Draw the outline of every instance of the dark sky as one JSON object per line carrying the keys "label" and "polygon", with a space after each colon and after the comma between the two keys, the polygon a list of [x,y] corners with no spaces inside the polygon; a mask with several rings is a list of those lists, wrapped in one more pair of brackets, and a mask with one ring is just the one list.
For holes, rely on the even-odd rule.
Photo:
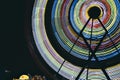
{"label": "dark sky", "polygon": [[[12,72],[21,72],[19,73],[23,72],[32,74],[37,73],[39,73],[37,65],[36,66],[35,62],[31,56],[31,55],[28,48],[26,39],[25,38],[25,28],[24,28],[25,26],[26,10],[28,6],[28,5],[32,7],[32,2],[33,4],[34,0],[4,0],[0,3],[2,4],[1,7],[2,8],[0,12],[1,13],[0,18],[1,16],[0,36],[1,34],[0,41],[0,47],[1,45],[0,52],[0,67],[4,67],[2,68],[7,69],[11,71]],[[30,15],[29,13],[28,15]]]}

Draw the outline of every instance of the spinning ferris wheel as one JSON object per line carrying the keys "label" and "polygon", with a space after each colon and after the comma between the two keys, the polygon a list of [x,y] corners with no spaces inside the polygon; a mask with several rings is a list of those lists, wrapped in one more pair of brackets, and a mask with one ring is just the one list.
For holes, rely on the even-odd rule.
{"label": "spinning ferris wheel", "polygon": [[40,68],[52,79],[57,79],[57,80],[61,79],[66,80],[66,79],[73,80],[119,80],[120,78],[120,14],[119,16],[120,10],[120,1],[118,0],[35,0],[34,5],[32,9],[32,21],[31,26],[27,27],[28,31],[28,35],[29,45],[31,52]]}

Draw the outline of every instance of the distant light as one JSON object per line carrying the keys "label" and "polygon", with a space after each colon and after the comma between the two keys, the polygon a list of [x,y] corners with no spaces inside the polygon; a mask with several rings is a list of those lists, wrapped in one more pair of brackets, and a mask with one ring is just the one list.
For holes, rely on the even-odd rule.
{"label": "distant light", "polygon": [[29,78],[29,76],[27,75],[22,75],[18,78],[21,80],[26,80],[27,79],[28,80]]}

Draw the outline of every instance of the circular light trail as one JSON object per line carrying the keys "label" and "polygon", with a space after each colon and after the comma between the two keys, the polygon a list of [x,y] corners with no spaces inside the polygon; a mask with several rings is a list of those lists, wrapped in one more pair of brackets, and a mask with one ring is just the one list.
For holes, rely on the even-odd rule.
{"label": "circular light trail", "polygon": [[[101,43],[95,54],[98,60],[97,62],[93,57],[90,61],[92,62],[88,66],[89,68],[89,73],[88,78],[91,79],[106,79],[105,73],[98,67],[99,63],[105,65],[105,69],[106,73],[112,80],[120,78],[120,60],[118,60],[120,57],[120,14],[119,16],[120,10],[120,4],[119,0],[67,0],[35,0],[35,3],[33,8],[32,23],[32,29],[34,40],[38,49],[39,53],[50,67],[64,77],[71,80],[77,79],[76,78],[83,67],[85,67],[85,68],[79,79],[86,79],[87,69],[87,67],[83,66],[82,67],[82,61],[84,62],[83,63],[89,59],[89,54],[93,54],[90,51],[88,46],[84,40],[85,39],[90,45],[92,50],[96,50],[95,49],[105,34],[106,35]],[[91,18],[95,20],[90,20],[86,26],[82,33],[83,36],[79,35],[89,18]],[[76,58],[81,61],[81,62],[77,62],[78,65],[74,64],[75,60],[73,59]],[[91,25],[93,25],[92,36],[91,38]],[[75,42],[78,37],[79,36],[79,38],[75,44]],[[49,6],[48,5],[49,3],[53,5]],[[69,56],[69,55],[74,57],[66,57]],[[106,29],[108,33],[107,34],[106,33]],[[92,63],[95,63],[95,65],[93,64]],[[99,20],[96,19],[99,18]],[[103,23],[104,27],[102,25]],[[46,19],[49,18],[48,20]]]}

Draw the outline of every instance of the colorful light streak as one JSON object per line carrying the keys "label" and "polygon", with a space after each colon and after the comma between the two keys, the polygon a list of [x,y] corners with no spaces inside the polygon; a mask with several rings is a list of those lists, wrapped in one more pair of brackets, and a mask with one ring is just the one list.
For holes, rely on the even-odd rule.
{"label": "colorful light streak", "polygon": [[[117,55],[120,55],[119,51],[120,53],[120,24],[119,26],[120,20],[120,14],[119,16],[120,10],[120,4],[118,0],[72,0],[54,0],[54,4],[51,12],[51,24],[53,25],[48,27],[52,27],[56,38],[57,39],[59,44],[60,44],[68,53],[70,49],[75,41],[77,37],[77,33],[79,33],[88,19],[89,17],[87,13],[90,7],[94,6],[98,6],[101,10],[102,11],[100,17],[100,19],[108,31],[110,36],[112,40],[116,46],[118,50],[117,51],[109,38],[110,37],[105,37],[100,47],[96,53],[95,53],[98,58],[100,61],[109,59]],[[48,2],[48,0],[35,0],[34,9],[33,7],[32,24],[32,29],[35,42],[40,54],[52,69],[53,69],[57,72],[64,60],[54,48],[51,44],[48,38],[48,36],[46,32],[45,23],[45,14],[46,6]],[[65,61],[65,62],[59,73],[60,74],[68,79],[75,79],[82,68],[83,67],[77,66],[67,61]],[[84,60],[87,60],[88,58],[89,51],[82,37],[81,36],[70,54],[72,54],[74,56]],[[93,41],[91,46],[93,47],[97,47],[96,46],[101,38],[102,38],[105,32],[98,20],[95,20],[94,23],[93,33],[92,40]],[[120,78],[120,69],[119,71],[120,64],[113,66],[106,69],[108,73],[112,80],[115,79]],[[103,73],[102,75],[101,69],[90,69],[89,72],[89,79],[97,79],[95,78],[102,79],[106,79],[106,78]],[[89,40],[90,40],[91,24],[91,20],[83,32],[84,37]],[[86,71],[86,69],[81,76],[81,79],[85,79]]]}

